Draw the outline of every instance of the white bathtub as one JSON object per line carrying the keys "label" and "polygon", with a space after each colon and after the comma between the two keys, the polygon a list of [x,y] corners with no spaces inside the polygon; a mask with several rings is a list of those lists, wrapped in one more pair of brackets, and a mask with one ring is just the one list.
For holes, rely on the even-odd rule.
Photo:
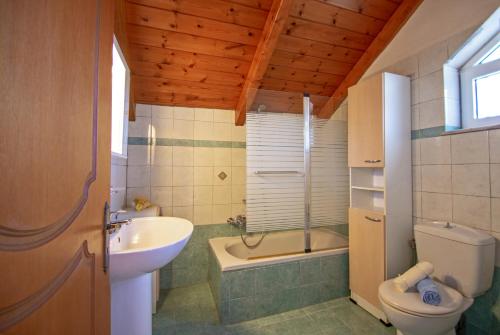
{"label": "white bathtub", "polygon": [[[311,230],[311,253],[304,253],[304,232],[299,230],[268,233],[259,246],[253,249],[246,247],[239,236],[235,237],[228,237],[214,238],[209,240],[209,244],[213,252],[222,271],[226,271],[294,261],[302,259],[347,253],[348,251],[348,239],[344,236],[333,231],[327,228],[316,228]],[[256,234],[246,240],[251,246],[259,240],[261,234]]]}

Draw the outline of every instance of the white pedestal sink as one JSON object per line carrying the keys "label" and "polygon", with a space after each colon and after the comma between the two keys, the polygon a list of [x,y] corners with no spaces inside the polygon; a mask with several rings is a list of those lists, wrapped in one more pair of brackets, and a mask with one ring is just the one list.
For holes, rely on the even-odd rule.
{"label": "white pedestal sink", "polygon": [[184,219],[172,217],[148,217],[132,219],[130,224],[124,225],[116,232],[110,236],[110,267],[111,289],[111,325],[112,335],[152,335],[152,318],[151,273],[167,264],[177,256],[187,243],[193,231],[192,223]]}

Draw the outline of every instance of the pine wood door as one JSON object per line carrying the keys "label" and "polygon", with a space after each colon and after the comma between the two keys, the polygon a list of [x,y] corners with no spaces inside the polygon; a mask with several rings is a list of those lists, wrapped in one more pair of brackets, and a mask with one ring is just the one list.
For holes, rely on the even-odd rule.
{"label": "pine wood door", "polygon": [[380,74],[359,82],[357,85],[349,88],[348,97],[348,162],[350,167],[384,167],[384,161],[383,98],[383,75]]}
{"label": "pine wood door", "polygon": [[380,307],[380,303],[378,297],[378,287],[385,279],[385,236],[384,215],[380,213],[356,208],[349,208],[349,263],[350,285],[351,291],[364,299],[374,306]]}
{"label": "pine wood door", "polygon": [[0,8],[0,334],[109,334],[109,279],[103,268],[103,207],[109,196],[111,75],[113,16],[113,0],[1,0]]}

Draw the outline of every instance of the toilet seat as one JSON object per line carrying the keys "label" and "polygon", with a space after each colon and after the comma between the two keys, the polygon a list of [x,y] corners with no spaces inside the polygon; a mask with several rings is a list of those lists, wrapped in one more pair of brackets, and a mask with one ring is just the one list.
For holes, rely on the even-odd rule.
{"label": "toilet seat", "polygon": [[396,309],[413,315],[429,317],[437,317],[456,312],[463,307],[464,298],[460,293],[452,288],[437,282],[436,281],[442,301],[441,304],[437,306],[426,304],[422,301],[418,292],[415,288],[403,293],[397,289],[392,280],[388,280],[381,284],[379,288],[379,298],[385,303]]}

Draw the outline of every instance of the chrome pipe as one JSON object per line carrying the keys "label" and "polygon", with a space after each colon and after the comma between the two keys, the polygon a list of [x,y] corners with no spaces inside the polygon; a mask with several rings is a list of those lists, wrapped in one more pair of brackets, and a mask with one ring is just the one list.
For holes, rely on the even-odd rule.
{"label": "chrome pipe", "polygon": [[304,93],[303,102],[304,128],[303,132],[304,140],[304,237],[305,241],[304,246],[304,252],[307,253],[311,252],[310,223],[311,190],[311,151],[310,153],[311,145],[311,105],[310,98],[308,93]]}

